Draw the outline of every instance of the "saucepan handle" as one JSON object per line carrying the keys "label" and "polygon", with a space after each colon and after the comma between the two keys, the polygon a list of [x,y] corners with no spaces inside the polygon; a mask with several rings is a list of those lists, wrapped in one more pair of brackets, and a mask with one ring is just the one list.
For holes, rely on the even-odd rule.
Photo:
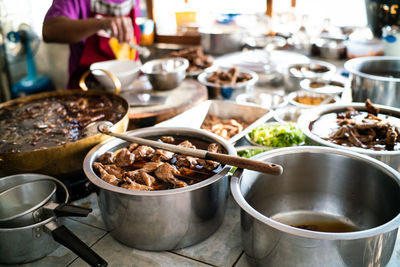
{"label": "saucepan handle", "polygon": [[115,94],[119,94],[121,90],[121,85],[122,87],[120,80],[112,73],[106,70],[102,69],[95,69],[91,70],[88,70],[84,73],[80,79],[79,84],[80,88],[84,91],[88,91],[88,88],[86,84],[86,79],[88,75],[94,71],[100,71],[106,74],[112,81],[115,87]]}
{"label": "saucepan handle", "polygon": [[63,225],[59,226],[53,221],[45,225],[51,232],[52,236],[55,241],[66,247],[72,251],[90,265],[100,267],[104,267],[108,265],[108,263],[89,247],[67,228]]}
{"label": "saucepan handle", "polygon": [[74,205],[71,205],[63,203],[62,204],[58,204],[53,210],[54,214],[58,217],[65,217],[69,216],[78,217],[87,217],[90,212],[92,212],[92,210],[91,208],[87,208]]}

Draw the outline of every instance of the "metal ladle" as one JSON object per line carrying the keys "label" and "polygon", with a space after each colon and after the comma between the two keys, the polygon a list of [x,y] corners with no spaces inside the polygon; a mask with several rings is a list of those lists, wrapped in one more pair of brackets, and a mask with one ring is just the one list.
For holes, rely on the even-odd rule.
{"label": "metal ladle", "polygon": [[[127,141],[150,146],[157,148],[162,149],[181,154],[196,157],[203,159],[210,160],[229,165],[261,172],[276,175],[280,175],[284,172],[282,166],[272,163],[259,161],[218,153],[211,152],[204,150],[187,148],[179,146],[146,139],[138,137],[128,136],[128,135],[111,132],[110,129],[113,125],[112,123],[108,122],[99,122],[97,125],[97,130],[102,133],[122,139]],[[96,124],[93,124],[87,127],[96,127]]]}

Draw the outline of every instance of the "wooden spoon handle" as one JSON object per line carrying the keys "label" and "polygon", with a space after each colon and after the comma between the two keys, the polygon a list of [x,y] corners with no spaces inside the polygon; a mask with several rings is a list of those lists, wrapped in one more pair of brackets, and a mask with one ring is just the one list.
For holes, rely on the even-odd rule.
{"label": "wooden spoon handle", "polygon": [[276,175],[280,175],[283,173],[283,169],[280,165],[267,162],[253,160],[245,158],[223,154],[208,152],[206,155],[206,159],[216,161],[222,163],[227,164],[238,167],[271,174]]}

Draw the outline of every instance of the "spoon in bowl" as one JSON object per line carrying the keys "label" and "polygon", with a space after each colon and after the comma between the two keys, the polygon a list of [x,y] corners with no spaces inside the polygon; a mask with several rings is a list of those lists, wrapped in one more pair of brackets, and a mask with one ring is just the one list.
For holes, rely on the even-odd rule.
{"label": "spoon in bowl", "polygon": [[[122,139],[127,141],[162,149],[181,154],[196,157],[203,159],[210,160],[229,165],[261,172],[276,175],[280,175],[283,173],[283,169],[280,165],[267,162],[253,160],[230,155],[206,151],[207,150],[195,149],[187,148],[179,146],[146,139],[112,132],[110,129],[113,124],[109,122],[101,122],[97,124],[97,130],[101,133],[105,134]],[[96,124],[93,124],[92,127],[96,127]]]}

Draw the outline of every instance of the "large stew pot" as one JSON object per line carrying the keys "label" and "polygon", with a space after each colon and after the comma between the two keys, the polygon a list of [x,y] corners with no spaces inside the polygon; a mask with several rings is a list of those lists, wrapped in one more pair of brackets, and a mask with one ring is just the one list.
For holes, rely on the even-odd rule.
{"label": "large stew pot", "polygon": [[[107,229],[115,239],[129,246],[140,249],[156,251],[177,249],[195,244],[205,239],[215,232],[222,222],[224,216],[228,193],[228,172],[230,167],[226,166],[217,174],[199,183],[182,188],[156,191],[140,191],[124,189],[107,183],[97,176],[92,167],[93,163],[99,156],[108,151],[115,151],[123,147],[127,146],[127,142],[115,138],[93,148],[84,159],[84,171],[90,181],[100,188],[98,200],[101,213]],[[236,155],[233,146],[218,136],[199,129],[181,128],[144,128],[138,130],[127,132],[128,135],[149,138],[156,138],[164,135],[179,136],[190,139],[198,139],[210,143],[214,142],[220,144],[229,155]]]}
{"label": "large stew pot", "polygon": [[[76,236],[63,225],[65,216],[87,216],[91,209],[83,208],[76,206],[65,206],[67,209],[60,213],[54,213],[49,210],[43,209],[29,216],[23,216],[8,222],[0,225],[0,263],[11,264],[21,264],[37,260],[46,256],[55,250],[60,243],[71,250],[92,266],[107,266],[107,262],[105,261]],[[64,190],[67,190],[60,181],[52,177],[39,174],[19,174],[0,178],[0,193],[12,190],[22,185],[29,189],[29,186],[34,186],[36,182],[44,181],[57,183],[61,185]],[[26,199],[35,199],[35,194],[49,195],[50,199],[54,199],[55,192],[51,187],[45,188],[38,193],[33,188],[26,190]],[[68,202],[68,192],[66,191],[64,202]]]}
{"label": "large stew pot", "polygon": [[[302,131],[310,140],[313,144],[326,146],[334,148],[349,150],[367,155],[379,160],[384,163],[390,166],[400,172],[400,151],[375,151],[370,149],[366,149],[357,147],[347,147],[335,144],[321,138],[310,131],[310,124],[324,114],[331,113],[341,112],[346,111],[346,107],[351,107],[357,110],[362,111],[367,111],[364,103],[353,103],[349,104],[335,104],[322,106],[311,110],[303,111],[299,118],[297,123],[299,127]],[[389,107],[390,106],[374,105],[380,109],[379,114],[385,114],[400,118],[400,109]]]}
{"label": "large stew pot", "polygon": [[[259,266],[277,266],[281,267],[292,266],[353,266],[358,267],[385,266],[391,257],[394,248],[400,220],[400,174],[392,168],[370,157],[354,152],[324,147],[310,147],[305,146],[278,149],[257,155],[254,159],[285,165],[285,170],[280,177],[246,170],[234,174],[231,179],[231,190],[234,198],[241,208],[241,228],[243,247],[250,263]],[[339,232],[337,224],[351,226],[352,232]],[[330,232],[305,230],[331,225]],[[303,229],[290,225],[302,225]]]}
{"label": "large stew pot", "polygon": [[[110,137],[100,134],[84,138],[68,144],[55,146],[45,149],[13,153],[0,153],[0,176],[4,176],[19,173],[32,172],[46,174],[51,176],[55,176],[60,179],[67,178],[77,174],[82,173],[82,163],[85,156],[93,146],[105,140]],[[47,92],[16,99],[0,104],[0,109],[12,105],[19,103],[23,104],[35,100],[55,96],[78,95],[87,96],[97,95],[100,96],[105,95],[111,98],[117,99],[122,102],[126,112],[121,120],[114,124],[112,131],[122,133],[127,129],[129,121],[128,113],[129,111],[129,105],[124,98],[109,92],[92,90],[88,91],[72,90],[67,90],[63,91]]]}

